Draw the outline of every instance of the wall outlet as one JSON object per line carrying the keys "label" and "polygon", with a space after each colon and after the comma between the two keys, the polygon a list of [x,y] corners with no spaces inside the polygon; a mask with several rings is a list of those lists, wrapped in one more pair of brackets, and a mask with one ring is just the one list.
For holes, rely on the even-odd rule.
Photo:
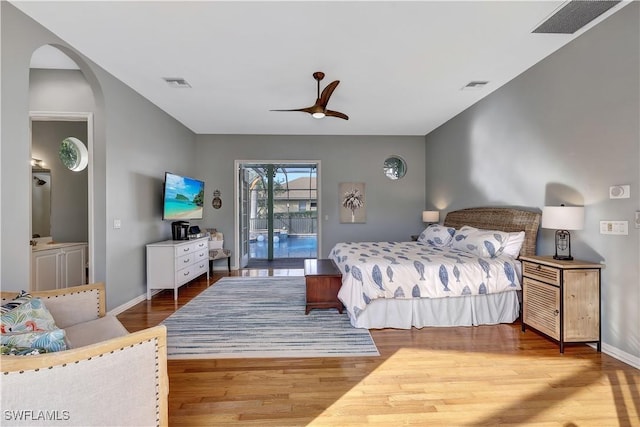
{"label": "wall outlet", "polygon": [[119,219],[114,219],[113,224],[113,228],[116,229],[120,229],[121,227],[121,220]]}
{"label": "wall outlet", "polygon": [[609,195],[610,199],[615,199],[630,198],[630,185],[614,185],[609,188]]}
{"label": "wall outlet", "polygon": [[621,235],[628,235],[628,221],[600,221],[600,234]]}

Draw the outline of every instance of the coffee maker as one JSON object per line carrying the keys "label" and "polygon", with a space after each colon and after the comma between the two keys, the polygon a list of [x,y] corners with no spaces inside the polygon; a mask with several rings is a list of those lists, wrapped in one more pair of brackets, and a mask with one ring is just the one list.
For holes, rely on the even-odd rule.
{"label": "coffee maker", "polygon": [[189,223],[186,221],[176,221],[171,223],[172,233],[172,240],[188,240],[188,235]]}

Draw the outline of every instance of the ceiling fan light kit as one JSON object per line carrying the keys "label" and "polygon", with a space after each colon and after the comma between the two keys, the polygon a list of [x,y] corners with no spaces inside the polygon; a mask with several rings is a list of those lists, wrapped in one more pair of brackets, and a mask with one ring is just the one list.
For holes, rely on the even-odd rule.
{"label": "ceiling fan light kit", "polygon": [[346,114],[336,111],[329,110],[326,108],[329,100],[332,94],[340,82],[339,80],[334,81],[329,84],[323,89],[322,94],[320,91],[320,82],[326,75],[322,72],[318,71],[318,72],[313,73],[313,77],[317,82],[317,98],[315,104],[309,107],[295,109],[277,110],[270,110],[273,111],[287,112],[294,111],[305,112],[311,114],[313,118],[320,119],[328,116],[331,117],[337,117],[346,120],[350,119]]}

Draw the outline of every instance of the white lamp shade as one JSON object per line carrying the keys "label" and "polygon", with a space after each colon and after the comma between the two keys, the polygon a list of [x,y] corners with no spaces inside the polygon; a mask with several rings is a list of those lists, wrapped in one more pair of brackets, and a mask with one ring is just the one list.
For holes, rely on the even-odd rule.
{"label": "white lamp shade", "polygon": [[546,229],[567,230],[580,230],[584,228],[584,207],[552,206],[545,206],[543,209],[542,216],[541,227]]}
{"label": "white lamp shade", "polygon": [[426,223],[435,223],[439,222],[439,211],[423,211],[422,214],[422,221]]}

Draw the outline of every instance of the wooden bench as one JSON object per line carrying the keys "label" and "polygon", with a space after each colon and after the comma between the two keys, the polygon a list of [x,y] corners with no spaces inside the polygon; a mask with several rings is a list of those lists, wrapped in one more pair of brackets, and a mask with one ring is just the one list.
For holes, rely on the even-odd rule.
{"label": "wooden bench", "polygon": [[304,262],[304,272],[306,284],[306,303],[305,314],[308,314],[311,309],[321,309],[336,308],[341,314],[344,306],[339,300],[337,296],[339,290],[342,284],[342,276],[340,271],[332,260],[328,259],[306,259]]}

